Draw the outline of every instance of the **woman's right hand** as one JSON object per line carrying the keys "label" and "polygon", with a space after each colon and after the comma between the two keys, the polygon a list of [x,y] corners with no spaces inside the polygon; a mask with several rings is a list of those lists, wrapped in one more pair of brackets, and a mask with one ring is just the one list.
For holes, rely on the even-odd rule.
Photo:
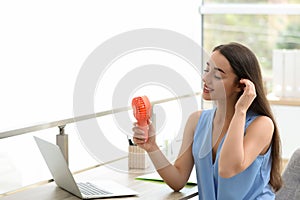
{"label": "woman's right hand", "polygon": [[134,123],[134,127],[132,129],[134,133],[133,138],[134,143],[143,149],[148,152],[150,152],[154,151],[158,149],[158,147],[156,143],[155,134],[155,128],[154,128],[152,123],[150,122],[148,126],[148,139],[145,138],[145,135],[143,129],[136,124],[138,123]]}

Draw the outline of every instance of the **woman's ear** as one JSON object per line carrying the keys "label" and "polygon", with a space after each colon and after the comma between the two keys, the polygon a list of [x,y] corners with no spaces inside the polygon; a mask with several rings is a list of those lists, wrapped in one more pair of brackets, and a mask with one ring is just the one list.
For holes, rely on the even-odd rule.
{"label": "woman's ear", "polygon": [[245,85],[241,83],[240,84],[240,79],[239,79],[236,84],[236,91],[239,92],[243,92]]}

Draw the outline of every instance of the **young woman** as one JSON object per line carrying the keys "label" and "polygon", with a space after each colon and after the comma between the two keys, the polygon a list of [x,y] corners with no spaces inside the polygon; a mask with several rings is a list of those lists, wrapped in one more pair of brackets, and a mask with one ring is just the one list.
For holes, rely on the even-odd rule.
{"label": "young woman", "polygon": [[199,199],[212,200],[244,200],[261,199],[266,200],[275,199],[275,193],[282,185],[280,170],[281,162],[279,133],[267,99],[264,92],[260,66],[254,53],[246,47],[238,43],[231,43],[215,47],[204,71],[203,79],[204,85],[202,99],[215,101],[215,108],[208,110],[197,111],[190,116],[186,124],[180,153],[173,166],[163,155],[155,141],[155,131],[152,125],[148,126],[150,138],[145,142],[142,130],[137,126],[133,126],[134,136],[134,142],[139,146],[147,151],[159,174],[174,191],[179,191],[186,183],[195,164],[196,169]]}

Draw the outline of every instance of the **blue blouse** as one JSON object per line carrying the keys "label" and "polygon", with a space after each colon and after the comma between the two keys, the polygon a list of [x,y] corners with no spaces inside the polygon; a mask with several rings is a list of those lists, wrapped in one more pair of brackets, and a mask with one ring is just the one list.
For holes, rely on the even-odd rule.
{"label": "blue blouse", "polygon": [[[223,137],[218,147],[216,154],[215,162],[213,164],[212,153],[212,129],[214,114],[216,109],[209,110],[203,110],[200,117],[195,131],[193,147],[193,155],[196,169],[199,200],[271,200],[275,199],[275,195],[269,184],[271,167],[271,148],[263,155],[259,155],[249,167],[240,173],[230,178],[222,178],[218,173],[218,167],[220,151],[222,147],[225,137]],[[252,112],[248,112],[246,116],[245,130],[249,125],[258,115]]]}

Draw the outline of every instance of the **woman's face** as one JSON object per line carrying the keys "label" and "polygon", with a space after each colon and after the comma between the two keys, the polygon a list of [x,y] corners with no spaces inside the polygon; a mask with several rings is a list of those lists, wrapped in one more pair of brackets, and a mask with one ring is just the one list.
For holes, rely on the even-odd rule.
{"label": "woman's face", "polygon": [[229,98],[236,98],[237,94],[241,91],[238,84],[237,77],[234,73],[233,70],[228,61],[219,51],[214,51],[211,56],[210,60],[208,61],[204,71],[203,78],[204,85],[203,90],[203,99],[208,100],[225,100]]}

